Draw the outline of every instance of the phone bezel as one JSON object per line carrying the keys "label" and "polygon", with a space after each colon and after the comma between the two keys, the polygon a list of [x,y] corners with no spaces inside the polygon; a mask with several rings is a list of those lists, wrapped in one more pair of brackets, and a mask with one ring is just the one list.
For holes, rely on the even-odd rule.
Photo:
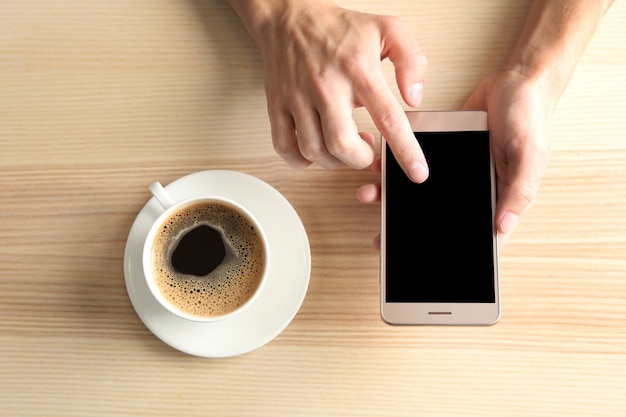
{"label": "phone bezel", "polygon": [[[386,207],[386,141],[382,138],[382,146],[381,157],[382,161],[381,230],[381,249],[380,270],[381,316],[384,321],[390,324],[407,325],[490,325],[494,324],[500,319],[499,256],[498,252],[497,233],[495,226],[496,184],[495,166],[492,152],[490,151],[491,197],[492,217],[492,231],[495,303],[428,303],[412,302],[408,303],[392,302],[386,302],[386,232],[385,228],[387,212]],[[487,113],[482,111],[446,111],[442,112],[426,111],[414,111],[406,113],[414,132],[447,132],[488,131]]]}

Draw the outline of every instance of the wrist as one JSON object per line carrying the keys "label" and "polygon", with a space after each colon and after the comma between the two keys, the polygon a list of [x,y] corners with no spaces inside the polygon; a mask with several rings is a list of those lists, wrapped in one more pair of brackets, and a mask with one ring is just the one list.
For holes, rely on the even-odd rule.
{"label": "wrist", "polygon": [[508,60],[503,66],[502,71],[513,75],[518,79],[524,80],[524,83],[535,86],[536,91],[541,91],[548,108],[553,110],[558,102],[570,79],[570,75],[561,69],[557,63],[547,61],[543,63],[521,60]]}
{"label": "wrist", "polygon": [[239,17],[246,29],[254,40],[258,42],[258,38],[264,26],[267,26],[267,22],[272,21],[272,10],[281,7],[282,0],[226,0],[226,1]]}
{"label": "wrist", "polygon": [[285,24],[296,7],[301,9],[304,8],[319,7],[321,2],[317,1],[301,0],[226,0],[231,7],[239,17],[251,37],[261,46],[261,40],[272,34],[274,26]]}
{"label": "wrist", "polygon": [[531,7],[524,27],[517,42],[503,67],[503,71],[512,71],[526,78],[537,82],[553,100],[558,100],[568,84],[579,60],[601,19],[613,0],[561,0],[545,1],[537,0],[531,2]]}

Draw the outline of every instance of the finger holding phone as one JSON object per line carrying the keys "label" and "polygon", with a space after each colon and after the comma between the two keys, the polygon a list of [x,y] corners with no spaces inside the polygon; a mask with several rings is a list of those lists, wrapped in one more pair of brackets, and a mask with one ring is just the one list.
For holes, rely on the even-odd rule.
{"label": "finger holding phone", "polygon": [[465,109],[492,109],[488,116],[492,139],[492,148],[495,160],[497,177],[498,201],[495,217],[501,246],[503,246],[515,229],[519,219],[535,201],[541,179],[548,163],[549,151],[547,131],[552,110],[553,103],[546,95],[548,90],[538,82],[512,72],[494,73],[480,83],[465,105]]}

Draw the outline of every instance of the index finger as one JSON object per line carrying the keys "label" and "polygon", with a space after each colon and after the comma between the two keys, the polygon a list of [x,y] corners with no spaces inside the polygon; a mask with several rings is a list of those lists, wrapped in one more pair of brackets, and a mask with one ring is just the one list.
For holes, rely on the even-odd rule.
{"label": "index finger", "polygon": [[362,102],[389,146],[400,166],[411,180],[418,183],[424,182],[428,176],[428,167],[425,157],[404,111],[389,89],[383,79],[375,85],[371,85],[366,89],[369,93],[367,99]]}

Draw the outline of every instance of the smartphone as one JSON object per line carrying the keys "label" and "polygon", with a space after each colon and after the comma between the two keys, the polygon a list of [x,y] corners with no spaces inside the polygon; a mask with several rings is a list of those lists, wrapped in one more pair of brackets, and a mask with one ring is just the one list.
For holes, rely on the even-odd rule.
{"label": "smartphone", "polygon": [[409,325],[489,325],[497,323],[500,316],[499,272],[497,235],[494,219],[496,196],[495,172],[486,113],[479,111],[452,111],[448,112],[406,112],[416,137],[424,153],[429,167],[429,178],[422,184],[413,183],[403,171],[383,138],[382,142],[381,251],[380,273],[381,291],[381,316],[388,324]]}

